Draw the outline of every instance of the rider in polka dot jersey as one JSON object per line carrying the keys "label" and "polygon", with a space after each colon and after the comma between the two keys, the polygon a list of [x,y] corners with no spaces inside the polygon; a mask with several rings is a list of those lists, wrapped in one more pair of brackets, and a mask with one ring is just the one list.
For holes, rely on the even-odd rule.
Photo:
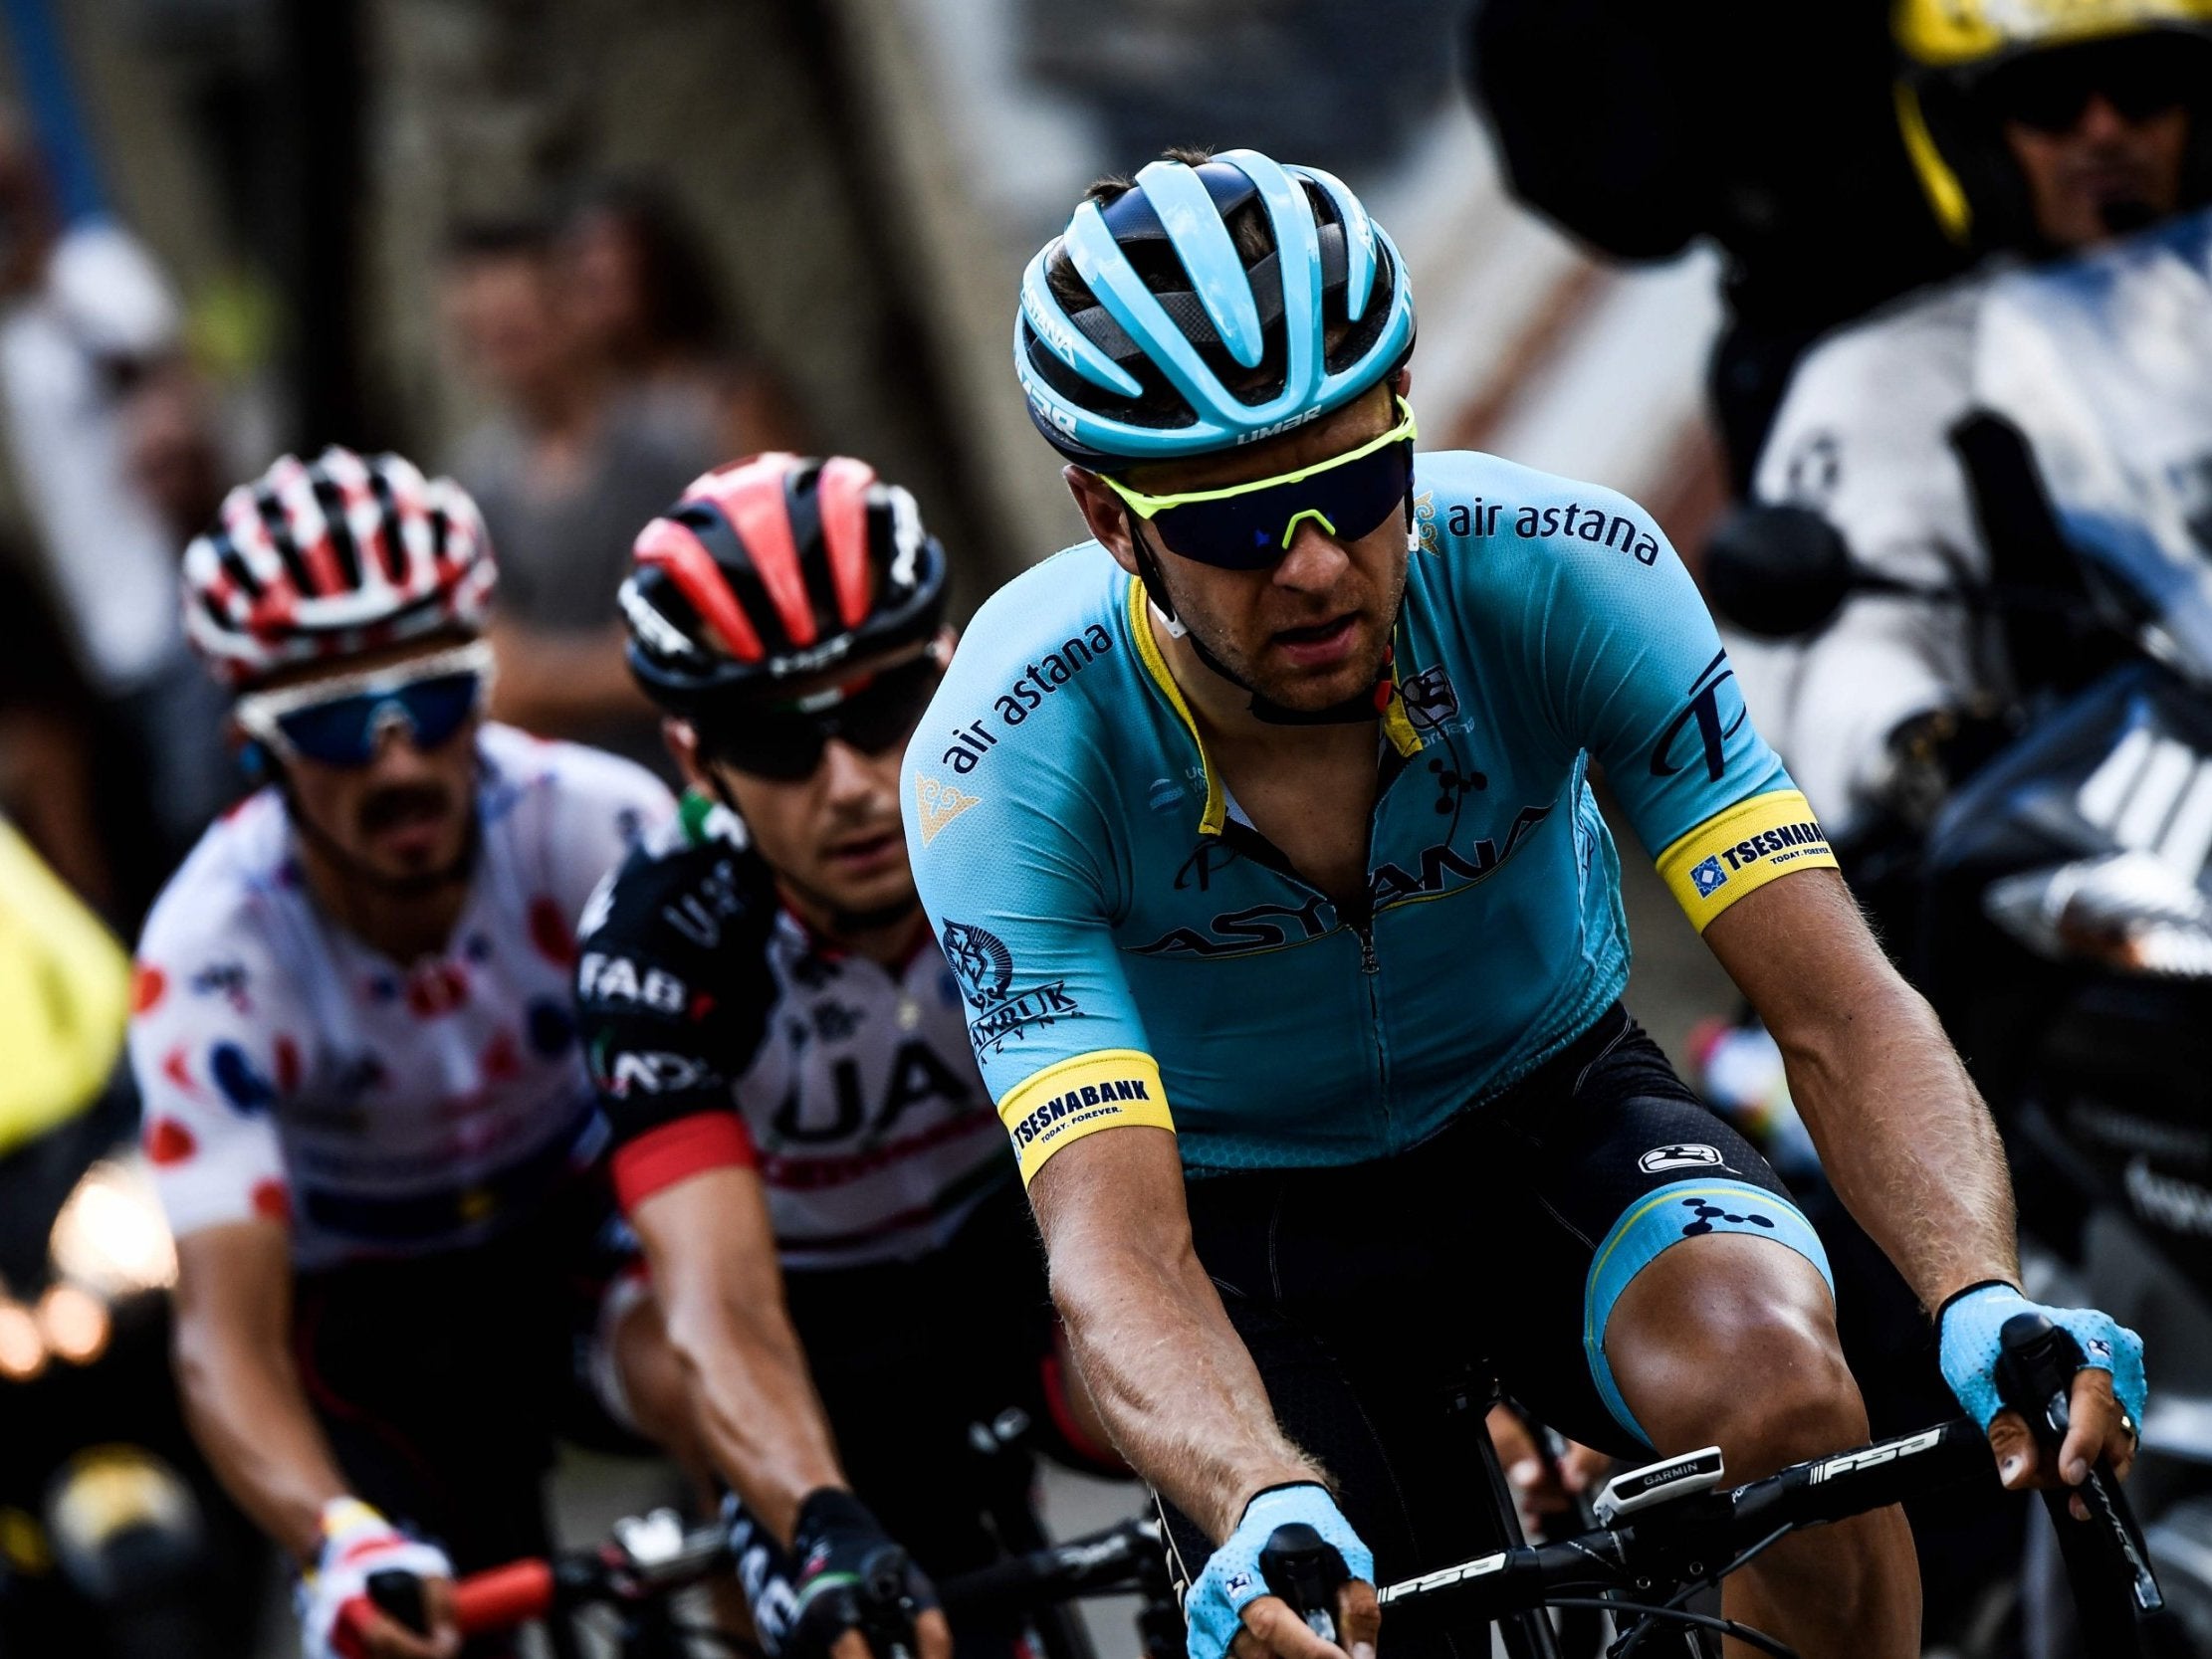
{"label": "rider in polka dot jersey", "polygon": [[[154,906],[139,946],[129,1053],[144,1105],[142,1141],[179,1247],[176,1357],[188,1420],[230,1493],[300,1563],[302,1636],[310,1656],[427,1659],[455,1650],[445,1591],[453,1575],[547,1548],[540,1484],[555,1436],[681,1438],[659,1319],[602,1166],[606,1135],[569,1011],[575,921],[601,875],[674,809],[662,785],[630,762],[571,744],[544,742],[482,718],[493,666],[481,633],[494,581],[491,551],[466,494],[398,459],[331,450],[307,464],[289,457],[232,496],[185,557],[185,618],[195,645],[237,696],[233,714],[264,786],[208,831]],[[434,1616],[429,1637],[409,1633],[370,1605],[366,1576],[390,1569],[421,1578]]]}

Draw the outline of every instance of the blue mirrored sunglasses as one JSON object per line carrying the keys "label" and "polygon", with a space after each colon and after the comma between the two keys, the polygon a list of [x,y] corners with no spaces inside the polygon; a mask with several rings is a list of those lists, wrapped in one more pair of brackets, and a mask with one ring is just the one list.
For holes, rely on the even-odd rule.
{"label": "blue mirrored sunglasses", "polygon": [[363,766],[374,760],[387,730],[398,728],[418,751],[437,748],[450,739],[483,707],[493,670],[490,645],[479,642],[361,675],[337,677],[276,692],[252,694],[238,700],[234,713],[247,732],[287,759],[300,758],[345,769]]}

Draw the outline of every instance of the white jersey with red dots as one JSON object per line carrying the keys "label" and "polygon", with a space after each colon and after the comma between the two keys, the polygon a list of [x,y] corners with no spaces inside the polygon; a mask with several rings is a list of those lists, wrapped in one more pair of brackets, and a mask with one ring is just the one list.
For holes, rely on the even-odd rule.
{"label": "white jersey with red dots", "polygon": [[297,858],[296,831],[279,790],[263,789],[210,829],[158,899],[141,937],[130,1037],[131,1062],[144,1103],[143,1140],[172,1228],[178,1235],[259,1215],[289,1222],[295,1266],[307,1271],[361,1257],[414,1255],[466,1245],[503,1230],[597,1157],[606,1140],[569,1008],[575,921],[594,885],[644,830],[673,811],[668,792],[643,769],[607,754],[487,724],[480,732],[479,843],[464,909],[443,953],[399,964],[340,929],[309,895]]}

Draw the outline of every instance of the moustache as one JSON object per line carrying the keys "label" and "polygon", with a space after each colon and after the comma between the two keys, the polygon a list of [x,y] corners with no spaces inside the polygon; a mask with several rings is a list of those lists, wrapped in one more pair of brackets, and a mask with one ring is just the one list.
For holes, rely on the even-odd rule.
{"label": "moustache", "polygon": [[453,796],[450,790],[431,782],[391,786],[377,791],[363,800],[357,812],[357,826],[363,834],[371,836],[405,824],[449,816],[453,810]]}

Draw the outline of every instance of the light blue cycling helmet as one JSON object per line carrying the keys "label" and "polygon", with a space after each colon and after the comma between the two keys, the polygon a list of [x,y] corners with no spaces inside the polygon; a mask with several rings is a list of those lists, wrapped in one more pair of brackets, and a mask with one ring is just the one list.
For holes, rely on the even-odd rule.
{"label": "light blue cycling helmet", "polygon": [[[1340,180],[1318,169],[1285,166],[1251,149],[1153,161],[1124,189],[1098,188],[1077,208],[1067,231],[1039,252],[1025,270],[1013,339],[1016,370],[1034,423],[1059,452],[1082,465],[1104,469],[1215,452],[1277,435],[1349,402],[1400,366],[1412,348],[1416,319],[1405,266],[1392,242]],[[1084,300],[1070,305],[1062,293],[1078,289]]]}

